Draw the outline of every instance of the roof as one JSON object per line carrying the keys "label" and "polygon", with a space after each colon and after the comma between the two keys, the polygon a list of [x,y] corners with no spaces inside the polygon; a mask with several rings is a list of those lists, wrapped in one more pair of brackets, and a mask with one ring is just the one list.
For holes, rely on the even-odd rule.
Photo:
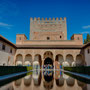
{"label": "roof", "polygon": [[16,45],[11,42],[7,39],[5,38],[1,35],[0,36],[0,40],[1,40],[10,45],[14,47],[15,49],[16,47]]}
{"label": "roof", "polygon": [[90,47],[90,42],[86,43],[88,44],[84,44],[84,46],[82,48],[84,49],[88,47],[89,45]]}
{"label": "roof", "polygon": [[89,45],[90,47],[90,42],[86,44],[82,45],[16,45],[11,42],[2,36],[0,34],[0,40],[12,46],[17,49],[84,49],[88,47]]}

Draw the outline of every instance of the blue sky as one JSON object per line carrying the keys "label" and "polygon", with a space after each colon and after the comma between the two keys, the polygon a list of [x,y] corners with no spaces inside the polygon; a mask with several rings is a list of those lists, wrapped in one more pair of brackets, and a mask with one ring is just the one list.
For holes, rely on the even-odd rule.
{"label": "blue sky", "polygon": [[86,38],[87,33],[90,33],[90,0],[0,0],[0,34],[9,40],[14,43],[16,43],[16,34],[21,34],[25,33],[29,40],[30,24],[30,17],[48,17],[48,18],[51,17],[51,18],[56,17],[66,17],[67,19],[67,31],[68,41],[72,35],[72,34],[76,33],[75,34],[81,33],[83,34],[83,38]]}

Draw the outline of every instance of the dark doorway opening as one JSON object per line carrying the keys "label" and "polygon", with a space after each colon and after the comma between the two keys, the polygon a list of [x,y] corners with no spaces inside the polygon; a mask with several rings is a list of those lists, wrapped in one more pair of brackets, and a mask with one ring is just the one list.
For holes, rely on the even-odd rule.
{"label": "dark doorway opening", "polygon": [[49,65],[47,64],[53,65],[53,60],[52,59],[48,57],[48,58],[45,59],[44,64],[45,65]]}

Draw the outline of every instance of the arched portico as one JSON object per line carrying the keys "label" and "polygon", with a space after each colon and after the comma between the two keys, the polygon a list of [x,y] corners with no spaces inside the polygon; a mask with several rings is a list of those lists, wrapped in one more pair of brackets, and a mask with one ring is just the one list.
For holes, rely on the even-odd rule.
{"label": "arched portico", "polygon": [[67,54],[69,55],[66,55],[66,60],[64,61],[68,62],[69,66],[72,66],[72,62],[74,62],[74,59],[72,55],[71,54]]}
{"label": "arched portico", "polygon": [[76,66],[80,66],[84,65],[84,62],[81,54],[78,54],[76,57]]}
{"label": "arched portico", "polygon": [[24,64],[25,66],[29,66],[32,65],[32,56],[29,54],[28,53],[25,57]]}
{"label": "arched portico", "polygon": [[64,61],[63,56],[64,55],[59,54],[57,55],[56,56],[55,61],[55,65],[56,69],[62,68],[62,65]]}
{"label": "arched portico", "polygon": [[23,56],[20,54],[19,53],[16,57],[15,64],[16,65],[20,66],[23,65]]}

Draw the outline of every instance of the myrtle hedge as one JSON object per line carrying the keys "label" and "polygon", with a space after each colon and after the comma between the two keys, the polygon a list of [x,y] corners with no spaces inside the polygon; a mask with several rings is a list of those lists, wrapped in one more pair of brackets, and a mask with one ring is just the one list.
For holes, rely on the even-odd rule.
{"label": "myrtle hedge", "polygon": [[0,76],[11,74],[22,72],[23,72],[27,71],[32,70],[32,67],[30,66],[0,66]]}
{"label": "myrtle hedge", "polygon": [[64,71],[65,70],[78,73],[83,74],[85,74],[90,75],[90,66],[77,66],[75,67],[64,67]]}

